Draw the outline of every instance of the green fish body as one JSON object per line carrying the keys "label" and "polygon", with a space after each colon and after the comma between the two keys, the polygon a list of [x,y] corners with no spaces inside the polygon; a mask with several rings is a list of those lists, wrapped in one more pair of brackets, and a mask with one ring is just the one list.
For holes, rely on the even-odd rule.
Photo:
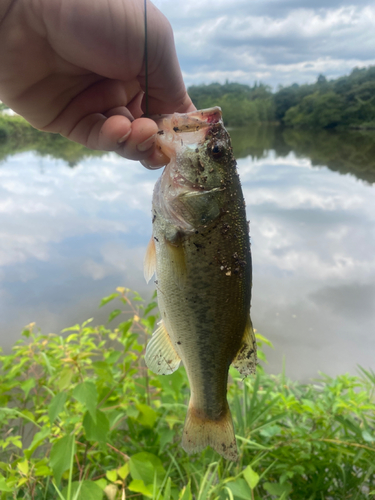
{"label": "green fish body", "polygon": [[191,390],[191,395],[182,438],[182,447],[189,453],[197,452],[209,445],[227,459],[237,460],[237,449],[231,414],[226,398],[229,367],[231,363],[245,376],[254,373],[257,361],[255,338],[250,317],[252,273],[250,246],[244,199],[228,133],[223,126],[220,107],[184,114],[162,115],[157,121],[159,128],[158,147],[171,159],[155,187],[153,198],[153,232],[145,260],[145,276],[148,282],[155,271],[161,320],[146,349],[146,364],[155,373],[167,375],[176,370],[181,360],[186,368]]}

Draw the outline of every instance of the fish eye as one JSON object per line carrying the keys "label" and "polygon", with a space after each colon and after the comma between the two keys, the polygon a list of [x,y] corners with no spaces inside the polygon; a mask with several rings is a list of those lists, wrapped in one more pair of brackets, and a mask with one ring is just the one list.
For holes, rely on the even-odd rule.
{"label": "fish eye", "polygon": [[216,144],[211,147],[211,151],[213,158],[218,159],[222,157],[224,155],[225,151],[224,147],[223,146],[219,144]]}

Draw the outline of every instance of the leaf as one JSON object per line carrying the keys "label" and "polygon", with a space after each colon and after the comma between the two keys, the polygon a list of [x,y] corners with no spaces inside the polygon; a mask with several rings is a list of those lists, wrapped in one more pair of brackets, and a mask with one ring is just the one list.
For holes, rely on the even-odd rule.
{"label": "leaf", "polygon": [[74,372],[70,368],[66,368],[61,371],[58,382],[58,386],[59,390],[63,390],[68,387],[71,381]]}
{"label": "leaf", "polygon": [[265,482],[263,485],[264,489],[270,493],[271,495],[280,496],[284,494],[287,496],[292,490],[292,487],[290,483],[285,483],[281,484],[277,483],[273,483]]}
{"label": "leaf", "polygon": [[[77,500],[102,500],[103,496],[103,491],[95,482],[91,481],[84,481],[82,482],[76,481],[71,483],[71,498]],[[62,495],[67,498],[68,487],[67,486],[62,490]],[[75,495],[80,487],[80,490],[77,497]]]}
{"label": "leaf", "polygon": [[29,467],[28,460],[24,460],[23,462],[19,462],[17,465],[17,467],[20,471],[22,473],[26,476],[27,476],[29,471]]}
{"label": "leaf", "polygon": [[0,476],[0,491],[5,492],[12,492],[14,491],[14,487],[12,487],[8,486],[4,477],[2,476]]}
{"label": "leaf", "polygon": [[257,332],[255,334],[256,339],[272,348],[274,348],[272,342],[262,335]]}
{"label": "leaf", "polygon": [[157,481],[160,485],[165,475],[165,470],[160,459],[157,456],[147,452],[142,452],[132,456],[130,459],[129,464],[130,471],[133,479],[143,480],[146,485],[153,484],[155,472],[157,477]]}
{"label": "leaf", "polygon": [[106,474],[107,479],[112,482],[115,482],[117,478],[117,470],[109,470],[111,471],[107,471]]}
{"label": "leaf", "polygon": [[118,327],[117,327],[124,337],[129,330],[133,323],[133,319],[130,319],[126,321],[119,324]]}
{"label": "leaf", "polygon": [[145,404],[137,404],[136,406],[140,413],[137,419],[137,421],[143,425],[148,427],[153,428],[157,418],[157,413],[149,406]]}
{"label": "leaf", "polygon": [[119,309],[116,309],[112,311],[109,315],[108,319],[108,323],[112,321],[115,318],[121,314],[123,312]]}
{"label": "leaf", "polygon": [[117,297],[118,297],[119,294],[118,293],[114,293],[108,296],[103,298],[100,303],[99,307],[101,307],[105,305]]}
{"label": "leaf", "polygon": [[31,330],[29,329],[24,329],[21,334],[23,336],[27,338],[29,338],[31,333]]}
{"label": "leaf", "polygon": [[106,415],[100,410],[96,410],[95,421],[92,418],[90,413],[86,412],[83,421],[83,426],[85,430],[86,438],[90,441],[106,443],[107,435],[110,429],[109,421]]}
{"label": "leaf", "polygon": [[36,383],[35,378],[31,377],[24,381],[20,384],[21,388],[25,393],[25,398],[27,398],[31,389],[35,387]]}
{"label": "leaf", "polygon": [[263,436],[268,438],[273,437],[279,433],[281,429],[278,425],[267,425],[262,429],[260,430],[260,434]]}
{"label": "leaf", "polygon": [[169,476],[167,483],[165,487],[164,492],[163,500],[170,500],[171,494],[171,479]]}
{"label": "leaf", "polygon": [[52,424],[63,409],[64,406],[67,398],[67,394],[63,392],[57,394],[52,398],[51,402],[48,407],[48,413],[49,419],[51,423]]}
{"label": "leaf", "polygon": [[40,465],[35,468],[35,476],[44,476],[42,477],[50,476],[52,473],[51,469],[48,466],[44,465]]}
{"label": "leaf", "polygon": [[94,421],[96,420],[96,409],[98,397],[96,386],[93,382],[84,382],[77,385],[73,392],[73,397],[87,408],[91,416]]}
{"label": "leaf", "polygon": [[78,323],[73,326],[65,328],[62,330],[61,331],[62,333],[70,331],[79,331],[81,327]]}
{"label": "leaf", "polygon": [[175,433],[176,432],[172,429],[168,429],[165,429],[159,433],[160,437],[160,452],[162,452],[165,446],[173,440]]}
{"label": "leaf", "polygon": [[50,454],[50,465],[53,471],[54,477],[57,484],[59,484],[63,473],[70,468],[70,464],[72,453],[74,453],[75,448],[75,444],[74,435],[66,435],[60,439],[55,442],[52,447]]}
{"label": "leaf", "polygon": [[233,495],[242,500],[248,500],[252,498],[251,493],[251,491],[247,483],[244,479],[240,478],[237,479],[237,480],[229,482],[227,485],[230,490],[232,491]]}
{"label": "leaf", "polygon": [[243,473],[245,479],[249,486],[252,490],[256,487],[258,483],[260,478],[258,474],[254,471],[250,465],[248,465],[244,471]]}
{"label": "leaf", "polygon": [[180,500],[192,500],[191,487],[190,480],[189,483],[183,489],[180,494],[179,499]]}
{"label": "leaf", "polygon": [[36,450],[45,439],[45,438],[51,434],[51,430],[49,426],[45,426],[40,431],[35,434],[31,443],[28,449],[24,450],[24,454],[27,459],[30,459],[35,450]]}
{"label": "leaf", "polygon": [[153,496],[152,491],[145,485],[143,480],[135,479],[131,481],[132,482],[128,485],[128,489],[131,491],[141,493],[145,496],[152,498]]}
{"label": "leaf", "polygon": [[125,480],[127,476],[128,476],[130,472],[129,468],[129,464],[127,463],[125,463],[124,466],[121,467],[117,469],[118,476],[123,480]]}
{"label": "leaf", "polygon": [[143,313],[144,317],[145,316],[152,310],[156,307],[157,307],[157,302],[153,301],[154,302],[149,303],[145,309]]}
{"label": "leaf", "polygon": [[106,489],[107,483],[107,482],[105,478],[101,478],[97,480],[95,480],[95,484],[99,486],[101,489],[102,490],[104,491],[105,487]]}
{"label": "leaf", "polygon": [[375,440],[375,435],[371,435],[367,430],[363,430],[362,432],[362,436],[365,441],[368,442],[374,442]]}

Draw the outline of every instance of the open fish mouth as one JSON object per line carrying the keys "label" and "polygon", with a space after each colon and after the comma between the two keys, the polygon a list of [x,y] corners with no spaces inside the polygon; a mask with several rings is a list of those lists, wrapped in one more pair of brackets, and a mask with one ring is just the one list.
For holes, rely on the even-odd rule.
{"label": "open fish mouth", "polygon": [[222,112],[220,107],[214,107],[203,110],[194,111],[189,113],[175,113],[172,115],[168,114],[162,115],[155,115],[151,117],[157,124],[159,128],[159,134],[167,133],[172,131],[176,133],[196,132],[202,128],[208,127],[216,123],[222,122]]}

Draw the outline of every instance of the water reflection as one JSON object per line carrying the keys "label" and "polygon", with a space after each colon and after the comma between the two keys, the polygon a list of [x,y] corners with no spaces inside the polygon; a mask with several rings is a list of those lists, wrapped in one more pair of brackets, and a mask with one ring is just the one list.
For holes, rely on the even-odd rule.
{"label": "water reflection", "polygon": [[299,158],[307,158],[311,161],[311,165],[319,167],[323,166],[343,174],[351,174],[371,184],[375,183],[375,133],[371,131],[345,131],[325,130],[311,131],[307,130],[287,129],[280,127],[265,126],[231,130],[234,150],[237,158],[250,156],[254,159],[262,159],[273,149],[278,157],[286,157],[293,151]]}
{"label": "water reflection", "polygon": [[[358,133],[311,133],[267,127],[231,131],[251,223],[251,234],[254,265],[253,320],[258,329],[273,340],[276,350],[269,353],[270,371],[280,371],[284,355],[288,375],[301,378],[313,377],[319,369],[332,374],[355,370],[356,363],[371,367],[375,345],[375,201],[373,184],[375,177],[373,135]],[[142,268],[143,256],[151,230],[150,207],[153,186],[160,172],[146,171],[137,164],[110,154],[100,155],[58,138],[49,137],[46,145],[32,142],[0,145],[0,256],[0,343],[6,347],[12,344],[25,324],[35,320],[44,330],[57,331],[70,324],[94,316],[97,321],[105,321],[108,311],[96,309],[100,299],[119,285],[131,286],[149,297],[153,290],[144,283]]]}

